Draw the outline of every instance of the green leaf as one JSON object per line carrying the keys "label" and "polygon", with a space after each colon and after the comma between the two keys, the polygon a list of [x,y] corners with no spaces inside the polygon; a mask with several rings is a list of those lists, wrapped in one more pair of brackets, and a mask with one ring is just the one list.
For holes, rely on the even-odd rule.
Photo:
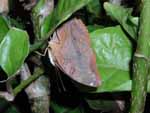
{"label": "green leaf", "polygon": [[42,0],[38,1],[37,5],[33,8],[32,13],[32,19],[34,27],[34,31],[36,36],[36,38],[40,39],[41,38],[41,34],[40,30],[41,32],[41,27],[46,17],[52,13],[54,6],[54,0]]}
{"label": "green leaf", "polygon": [[57,7],[56,7],[52,13],[48,16],[46,18],[41,27],[41,37],[44,38],[48,38],[52,33],[60,24],[66,20],[75,12],[83,7],[88,4],[91,0],[59,0]]}
{"label": "green leaf", "polygon": [[0,65],[5,72],[6,72],[8,76],[10,76],[16,73],[17,71],[23,63],[29,52],[29,39],[28,35],[25,31],[15,28],[11,28],[7,34],[6,34],[4,38],[0,44]]}
{"label": "green leaf", "polygon": [[100,0],[96,0],[89,2],[87,6],[87,10],[91,13],[95,15],[96,17],[100,16],[101,10],[101,5],[99,1]]}
{"label": "green leaf", "polygon": [[57,102],[51,101],[51,106],[54,111],[54,113],[85,113],[85,111],[83,107],[79,106],[78,106],[74,108],[66,106],[59,104],[55,103]]}
{"label": "green leaf", "polygon": [[8,26],[6,21],[3,16],[0,16],[0,42],[1,42],[8,31],[9,30],[9,26]]}
{"label": "green leaf", "polygon": [[96,53],[97,66],[99,70],[100,75],[102,79],[102,85],[98,87],[97,91],[95,92],[108,92],[121,91],[125,91],[131,88],[130,83],[130,70],[129,65],[131,58],[132,51],[132,47],[130,42],[122,30],[120,26],[115,26],[117,27],[110,27],[102,29],[96,30],[94,32],[90,33],[91,40],[92,42],[92,46]]}
{"label": "green leaf", "polygon": [[[96,27],[94,32],[93,29],[90,34],[91,39],[92,43],[92,46],[95,51],[97,59],[97,66],[99,70],[100,75],[102,79],[102,85],[98,87],[97,91],[94,92],[106,92],[125,91],[131,91],[132,81],[130,78],[130,72],[129,63],[131,59],[132,49],[131,44],[128,39],[125,35],[119,25],[115,27],[102,28],[98,29]],[[149,79],[147,91],[150,93],[150,81]]]}
{"label": "green leaf", "polygon": [[138,26],[136,25],[131,21],[129,20],[133,20],[130,18],[135,18],[131,16],[132,10],[128,8],[125,8],[121,6],[114,4],[112,4],[107,2],[105,3],[104,4],[104,8],[107,14],[108,15],[113,19],[119,22],[127,33],[134,39],[136,40],[137,36],[137,32]]}
{"label": "green leaf", "polygon": [[104,28],[104,26],[98,25],[88,25],[87,28],[89,32],[95,31],[95,30],[99,29]]}

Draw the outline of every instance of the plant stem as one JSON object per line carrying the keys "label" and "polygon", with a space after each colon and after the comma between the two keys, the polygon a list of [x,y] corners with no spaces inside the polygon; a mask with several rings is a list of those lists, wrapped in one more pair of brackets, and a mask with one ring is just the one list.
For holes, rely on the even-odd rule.
{"label": "plant stem", "polygon": [[38,68],[35,73],[26,80],[22,81],[21,84],[16,87],[13,91],[13,95],[15,96],[19,93],[31,83],[42,75],[44,71],[40,68]]}
{"label": "plant stem", "polygon": [[39,40],[41,41],[37,41],[32,45],[30,47],[30,53],[40,48],[45,42],[45,40]]}
{"label": "plant stem", "polygon": [[130,113],[143,113],[145,104],[146,97],[147,91],[147,86],[149,69],[149,65],[150,47],[150,31],[149,33],[150,25],[150,20],[149,22],[150,14],[150,0],[143,0],[143,5],[141,14],[140,19],[140,26],[138,38],[137,45],[136,53],[134,58],[133,73],[133,77],[132,94],[132,101],[130,111]]}

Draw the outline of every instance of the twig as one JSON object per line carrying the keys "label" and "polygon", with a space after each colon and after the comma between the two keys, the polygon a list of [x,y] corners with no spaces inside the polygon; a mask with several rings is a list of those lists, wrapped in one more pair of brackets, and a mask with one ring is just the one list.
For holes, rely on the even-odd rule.
{"label": "twig", "polygon": [[30,46],[30,53],[36,50],[42,46],[44,45],[42,44],[44,44],[46,40],[44,39],[45,40],[40,40],[35,42],[34,44]]}
{"label": "twig", "polygon": [[35,80],[41,76],[44,72],[41,68],[36,69],[36,72],[31,76],[27,79],[21,82],[21,84],[16,87],[13,91],[14,96],[15,96],[19,93],[26,87]]}

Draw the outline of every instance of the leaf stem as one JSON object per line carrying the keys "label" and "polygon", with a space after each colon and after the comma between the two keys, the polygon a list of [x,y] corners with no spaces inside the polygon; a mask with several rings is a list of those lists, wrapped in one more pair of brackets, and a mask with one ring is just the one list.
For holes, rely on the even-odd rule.
{"label": "leaf stem", "polygon": [[39,40],[41,41],[37,41],[32,45],[30,47],[30,53],[36,50],[42,46],[45,42],[45,40]]}

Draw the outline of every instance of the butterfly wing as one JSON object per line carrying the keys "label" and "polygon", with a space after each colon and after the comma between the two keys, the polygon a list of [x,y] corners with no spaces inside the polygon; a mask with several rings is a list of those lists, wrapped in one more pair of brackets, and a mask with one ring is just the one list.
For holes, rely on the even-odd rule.
{"label": "butterfly wing", "polygon": [[91,47],[89,35],[87,30],[85,26],[80,19],[72,19],[66,23],[55,32],[52,39],[49,43],[53,57],[55,58],[55,62],[60,69],[64,72],[70,77],[74,80],[82,84],[89,86],[95,87],[99,85],[100,84],[100,80],[97,68],[96,67],[96,58],[94,53]]}

